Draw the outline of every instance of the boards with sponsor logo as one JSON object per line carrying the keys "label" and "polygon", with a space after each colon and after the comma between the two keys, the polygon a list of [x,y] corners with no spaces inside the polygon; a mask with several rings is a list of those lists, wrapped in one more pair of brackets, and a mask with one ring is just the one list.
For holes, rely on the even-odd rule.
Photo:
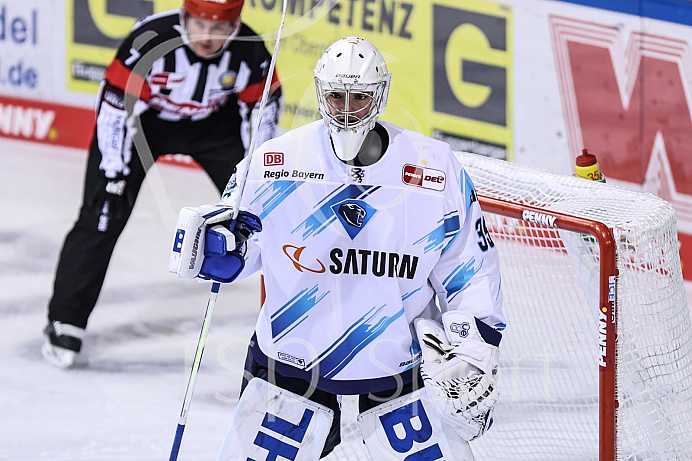
{"label": "boards with sponsor logo", "polygon": [[[382,49],[394,75],[391,101],[383,119],[448,142],[455,149],[532,165],[571,175],[575,157],[584,147],[595,153],[609,182],[654,193],[671,202],[677,210],[685,279],[692,279],[692,171],[686,167],[686,147],[692,143],[692,105],[689,70],[692,4],[681,0],[645,0],[637,11],[626,2],[508,0],[502,1],[411,0],[379,3],[366,0],[315,2],[290,1],[287,22],[295,30],[282,41],[278,62],[286,97],[281,125],[285,130],[318,119],[311,70],[326,46],[338,38],[351,35],[362,36]],[[14,2],[0,1],[0,136],[67,146],[86,147],[90,139],[72,127],[90,123],[98,84],[117,46],[140,17],[180,7],[181,0],[101,1],[84,6],[81,0],[29,0]],[[242,18],[260,33],[275,32],[281,17],[281,1],[246,1]],[[54,119],[36,119],[42,104],[52,105]],[[176,84],[175,75],[161,75],[168,84]]]}

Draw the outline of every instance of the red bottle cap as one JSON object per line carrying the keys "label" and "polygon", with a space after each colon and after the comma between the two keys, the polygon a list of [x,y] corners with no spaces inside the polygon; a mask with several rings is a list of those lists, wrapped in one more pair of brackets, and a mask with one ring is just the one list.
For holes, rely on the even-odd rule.
{"label": "red bottle cap", "polygon": [[586,167],[591,166],[597,164],[597,160],[595,155],[588,153],[588,149],[583,149],[581,154],[576,159],[576,166],[581,167]]}

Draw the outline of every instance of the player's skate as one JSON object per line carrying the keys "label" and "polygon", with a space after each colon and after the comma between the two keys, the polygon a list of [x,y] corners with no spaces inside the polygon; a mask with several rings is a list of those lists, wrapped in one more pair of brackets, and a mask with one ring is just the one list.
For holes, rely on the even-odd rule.
{"label": "player's skate", "polygon": [[46,341],[41,350],[43,357],[51,364],[61,368],[68,368],[74,365],[82,343],[81,338],[84,332],[84,329],[71,325],[56,321],[50,321],[43,332],[46,336]]}

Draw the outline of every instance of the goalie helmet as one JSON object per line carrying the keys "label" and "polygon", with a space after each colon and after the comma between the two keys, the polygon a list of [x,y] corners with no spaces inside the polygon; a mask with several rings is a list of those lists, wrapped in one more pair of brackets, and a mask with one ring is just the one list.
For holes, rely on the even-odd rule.
{"label": "goalie helmet", "polygon": [[381,54],[374,45],[363,39],[355,37],[348,37],[337,41],[328,47],[317,63],[314,73],[318,105],[336,154],[341,160],[348,161],[355,158],[369,131],[374,127],[379,115],[385,110],[390,84],[391,75]]}
{"label": "goalie helmet", "polygon": [[187,23],[189,16],[205,20],[219,22],[233,22],[233,29],[218,53],[208,57],[212,57],[216,56],[227,47],[230,42],[236,37],[240,29],[240,15],[244,4],[244,0],[184,0],[180,13],[180,24],[184,43],[194,51],[189,37]]}

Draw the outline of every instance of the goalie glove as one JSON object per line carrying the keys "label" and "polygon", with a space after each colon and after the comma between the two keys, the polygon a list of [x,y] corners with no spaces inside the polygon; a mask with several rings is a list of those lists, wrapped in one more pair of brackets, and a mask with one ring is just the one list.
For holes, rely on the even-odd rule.
{"label": "goalie glove", "polygon": [[178,218],[176,234],[169,261],[169,271],[184,279],[200,278],[225,283],[233,282],[245,266],[244,255],[247,241],[255,232],[259,232],[262,228],[260,219],[252,213],[241,210],[235,220],[231,220],[234,211],[231,207],[216,205],[206,205],[199,207],[187,207],[182,209]]}
{"label": "goalie glove", "polygon": [[477,319],[469,313],[460,311],[449,311],[442,315],[443,326],[431,320],[419,318],[414,323],[422,352],[421,377],[434,405],[435,410],[442,419],[455,428],[462,438],[469,441],[481,436],[492,424],[492,412],[499,395],[497,384],[497,375],[499,360],[499,345],[501,334]]}

